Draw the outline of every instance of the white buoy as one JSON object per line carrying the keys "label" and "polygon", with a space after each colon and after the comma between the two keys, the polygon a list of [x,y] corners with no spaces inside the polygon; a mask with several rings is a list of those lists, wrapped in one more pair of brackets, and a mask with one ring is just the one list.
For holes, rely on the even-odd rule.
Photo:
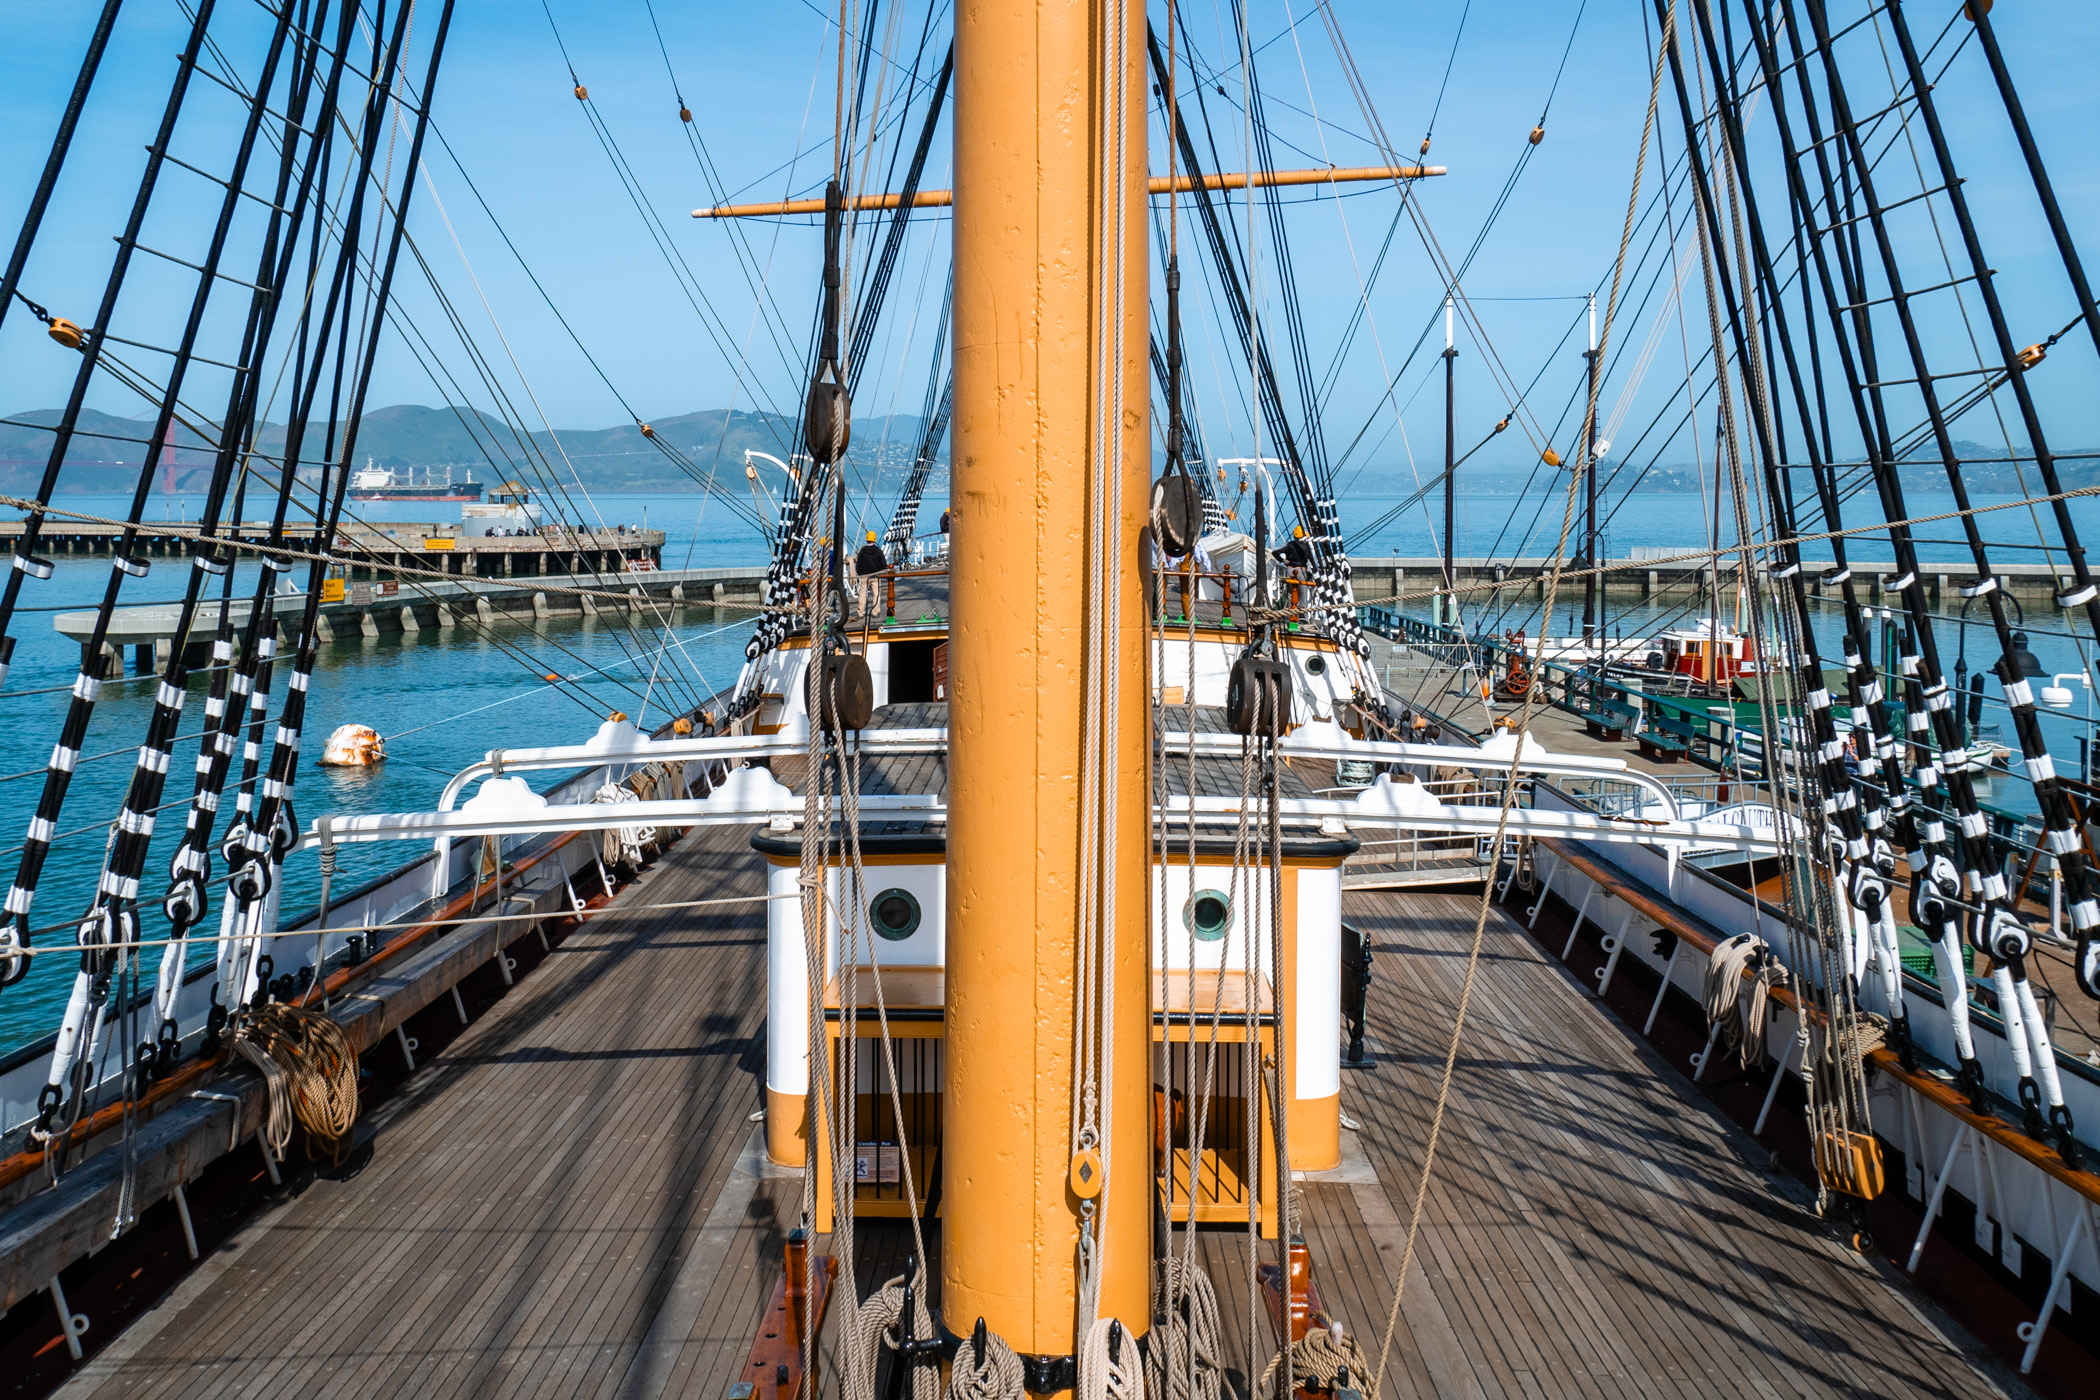
{"label": "white buoy", "polygon": [[355,723],[339,726],[327,739],[320,762],[324,766],[370,766],[384,762],[386,758],[384,739],[370,727]]}

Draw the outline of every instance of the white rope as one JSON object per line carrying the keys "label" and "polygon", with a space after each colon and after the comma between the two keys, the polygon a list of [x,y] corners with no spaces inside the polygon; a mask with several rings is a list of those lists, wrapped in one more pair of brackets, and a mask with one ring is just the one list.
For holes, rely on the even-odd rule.
{"label": "white rope", "polygon": [[1162,1296],[1153,1313],[1157,1320],[1149,1335],[1146,1357],[1146,1384],[1151,1400],[1219,1400],[1223,1392],[1224,1370],[1220,1312],[1214,1285],[1206,1272],[1186,1258],[1163,1259],[1155,1278]]}
{"label": "white rope", "polygon": [[958,1349],[952,1362],[945,1400],[1020,1400],[1024,1393],[1024,1372],[1018,1356],[1004,1339],[987,1330],[984,1353],[980,1364],[973,1340],[966,1339]]}
{"label": "white rope", "polygon": [[[843,1133],[834,1125],[837,1113],[824,1015],[824,986],[828,968],[824,810],[819,649],[814,643],[824,602],[824,572],[818,569],[812,578],[808,616],[812,639],[804,685],[807,739],[805,751],[804,802],[798,870],[806,982],[806,1082],[814,1092],[805,1103],[806,1126],[800,1200],[802,1222],[814,1232],[818,1153],[830,1153],[834,1218],[832,1249],[850,1298],[853,1287],[851,1195],[854,1173],[844,1165],[855,1160],[842,1146]],[[842,1070],[851,1066],[851,1007],[842,1007],[841,1062]],[[817,1351],[815,1328],[803,1335],[803,1375],[814,1377]],[[862,1400],[850,1386],[856,1373],[851,1347],[841,1391],[852,1400]],[[815,1265],[811,1260],[803,1286],[811,1287]]]}
{"label": "white rope", "polygon": [[1716,946],[1709,958],[1702,991],[1707,1018],[1714,1035],[1714,1052],[1734,1056],[1744,1069],[1761,1065],[1767,1060],[1766,1037],[1769,989],[1787,982],[1789,976],[1765,940],[1753,933],[1742,933]]}
{"label": "white rope", "polygon": [[[609,865],[623,862],[639,868],[644,858],[643,848],[657,840],[657,830],[652,826],[623,826],[605,830],[601,837],[603,860]],[[641,801],[637,794],[622,783],[608,783],[598,789],[591,800],[595,804],[633,803]]]}
{"label": "white rope", "polygon": [[1088,1329],[1078,1356],[1077,1400],[1145,1400],[1143,1360],[1135,1338],[1114,1318],[1102,1318],[1094,1321]]}
{"label": "white rope", "polygon": [[1116,612],[1121,590],[1122,473],[1124,458],[1124,272],[1127,202],[1124,175],[1128,144],[1127,58],[1129,18],[1126,0],[1103,8],[1102,167],[1108,183],[1102,205],[1101,247],[1111,252],[1093,297],[1102,334],[1092,347],[1093,375],[1089,429],[1084,671],[1078,910],[1075,982],[1075,1034],[1070,1143],[1073,1159],[1092,1153],[1103,1179],[1095,1195],[1080,1206],[1078,1321],[1084,1327],[1099,1316],[1098,1200],[1111,1188],[1111,1144],[1101,1125],[1102,1101],[1114,1097],[1112,1032],[1118,861],[1120,636]]}
{"label": "white rope", "polygon": [[232,1048],[256,1068],[265,1081],[268,1101],[265,1121],[262,1128],[263,1135],[274,1156],[281,1159],[291,1136],[293,1119],[290,1103],[289,1075],[283,1066],[254,1042],[241,1036],[232,1039]]}

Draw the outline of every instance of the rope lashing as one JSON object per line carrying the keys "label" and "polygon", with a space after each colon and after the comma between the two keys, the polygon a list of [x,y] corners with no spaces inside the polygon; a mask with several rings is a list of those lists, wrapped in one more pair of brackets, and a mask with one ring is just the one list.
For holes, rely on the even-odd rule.
{"label": "rope lashing", "polygon": [[1768,1060],[1765,1037],[1770,989],[1788,982],[1788,973],[1766,941],[1753,933],[1741,933],[1717,945],[1710,957],[1704,980],[1702,997],[1709,1025],[1714,1031],[1714,1053],[1735,1056],[1739,1065],[1746,1069],[1760,1066]]}
{"label": "rope lashing", "polygon": [[315,941],[312,985],[307,995],[321,993],[326,1006],[326,940],[333,880],[337,870],[339,852],[335,837],[333,819],[323,814],[316,824],[321,843],[319,861],[321,885],[318,912],[315,918]]}
{"label": "rope lashing", "polygon": [[[1290,1353],[1293,1371],[1301,1386],[1333,1392],[1341,1382],[1360,1389],[1371,1385],[1371,1369],[1354,1336],[1335,1323],[1332,1327],[1312,1329],[1292,1347]],[[1270,1362],[1254,1394],[1265,1396],[1272,1395],[1283,1355],[1280,1351]]]}

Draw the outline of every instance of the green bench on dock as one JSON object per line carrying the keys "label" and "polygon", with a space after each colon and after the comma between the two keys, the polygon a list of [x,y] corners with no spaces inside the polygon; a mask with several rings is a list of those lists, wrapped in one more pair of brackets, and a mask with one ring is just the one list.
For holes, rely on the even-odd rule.
{"label": "green bench on dock", "polygon": [[1680,758],[1692,754],[1692,744],[1706,738],[1703,727],[1688,719],[1665,710],[1657,709],[1649,714],[1646,726],[1637,738],[1642,755],[1658,763],[1674,763]]}
{"label": "green bench on dock", "polygon": [[1579,697],[1571,700],[1570,710],[1584,721],[1586,731],[1592,737],[1611,742],[1623,741],[1627,732],[1635,726],[1638,716],[1637,711],[1631,706],[1615,700],[1601,698]]}

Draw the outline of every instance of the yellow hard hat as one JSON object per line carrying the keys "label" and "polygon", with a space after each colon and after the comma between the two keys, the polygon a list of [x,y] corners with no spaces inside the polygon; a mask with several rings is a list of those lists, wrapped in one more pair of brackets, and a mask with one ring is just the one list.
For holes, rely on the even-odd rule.
{"label": "yellow hard hat", "polygon": [[871,530],[866,533],[866,538],[869,543],[874,543],[877,539],[877,533]]}
{"label": "yellow hard hat", "polygon": [[1301,539],[1305,538],[1305,532],[1302,525],[1293,526],[1293,539]]}

